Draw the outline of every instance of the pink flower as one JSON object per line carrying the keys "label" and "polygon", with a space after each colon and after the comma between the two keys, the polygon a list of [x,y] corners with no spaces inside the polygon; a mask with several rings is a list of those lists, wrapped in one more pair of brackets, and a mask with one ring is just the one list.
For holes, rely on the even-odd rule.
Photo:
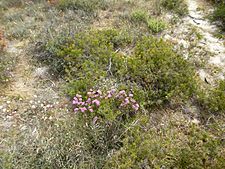
{"label": "pink flower", "polygon": [[121,90],[123,91],[120,91],[116,97],[117,98],[122,99],[125,95],[126,97],[126,93],[125,90]]}
{"label": "pink flower", "polygon": [[76,105],[78,102],[77,96],[76,98],[75,96],[72,103]]}
{"label": "pink flower", "polygon": [[129,97],[133,97],[133,94],[129,94]]}
{"label": "pink flower", "polygon": [[136,101],[135,100],[131,98],[130,101],[132,103],[136,103]]}
{"label": "pink flower", "polygon": [[96,99],[92,101],[93,105],[95,102],[96,106],[100,106],[100,101]]}
{"label": "pink flower", "polygon": [[75,105],[79,103],[78,102],[77,100],[73,100],[73,104]]}
{"label": "pink flower", "polygon": [[91,103],[91,99],[89,97],[86,102],[86,103],[90,104]]}
{"label": "pink flower", "polygon": [[76,108],[75,107],[74,112],[78,112],[79,110],[79,108]]}
{"label": "pink flower", "polygon": [[115,89],[111,89],[110,93],[113,94],[117,91]]}
{"label": "pink flower", "polygon": [[94,112],[94,111],[91,107],[89,110],[91,113]]}
{"label": "pink flower", "polygon": [[112,94],[110,92],[106,97],[106,99],[113,97],[112,96]]}
{"label": "pink flower", "polygon": [[82,112],[84,112],[88,109],[85,107],[81,107],[80,110]]}
{"label": "pink flower", "polygon": [[125,95],[126,94],[125,90],[123,90],[119,92],[119,95]]}
{"label": "pink flower", "polygon": [[127,98],[125,98],[124,102],[128,104],[129,103],[130,103],[128,96]]}
{"label": "pink flower", "polygon": [[135,103],[137,104],[132,105],[132,108],[137,111],[139,108],[139,104]]}

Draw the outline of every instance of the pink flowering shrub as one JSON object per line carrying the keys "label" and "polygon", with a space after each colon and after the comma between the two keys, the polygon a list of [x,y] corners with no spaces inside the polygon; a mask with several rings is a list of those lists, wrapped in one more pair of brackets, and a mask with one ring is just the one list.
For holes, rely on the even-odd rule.
{"label": "pink flowering shrub", "polygon": [[118,91],[114,89],[109,90],[105,93],[99,90],[95,91],[91,89],[92,90],[88,91],[86,95],[84,96],[77,94],[76,95],[73,99],[72,103],[74,107],[74,112],[77,113],[94,113],[90,116],[94,115],[95,117],[98,116],[104,117],[108,119],[115,119],[118,115],[126,113],[130,114],[128,115],[134,114],[138,111],[140,107],[136,100],[133,98],[133,94],[131,93],[127,94],[125,90]]}

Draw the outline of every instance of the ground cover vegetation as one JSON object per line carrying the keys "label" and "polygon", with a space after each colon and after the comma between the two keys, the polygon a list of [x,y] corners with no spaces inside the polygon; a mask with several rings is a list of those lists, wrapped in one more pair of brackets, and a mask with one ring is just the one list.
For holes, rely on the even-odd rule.
{"label": "ground cover vegetation", "polygon": [[[25,118],[32,117],[33,126],[29,123],[27,128],[22,131],[15,128],[10,128],[2,139],[6,148],[0,150],[0,168],[8,169],[17,168],[47,168],[51,169],[58,168],[66,169],[71,168],[88,169],[113,168],[117,169],[156,168],[225,168],[224,134],[225,90],[225,83],[222,79],[215,87],[203,85],[193,65],[179,53],[175,51],[171,43],[159,37],[160,33],[166,29],[168,22],[164,21],[162,16],[165,9],[181,17],[186,14],[187,8],[184,1],[180,0],[158,1],[160,2],[150,1],[159,8],[149,12],[147,8],[141,10],[140,6],[134,8],[135,1],[122,1],[118,2],[102,0],[60,0],[47,3],[41,1],[36,4],[28,4],[24,1],[19,1],[19,7],[27,9],[20,16],[24,19],[31,8],[39,26],[35,37],[29,37],[32,43],[30,52],[37,63],[48,67],[54,78],[62,78],[65,82],[63,86],[63,92],[70,100],[70,110],[62,113],[55,118],[42,119],[42,112],[31,112]],[[94,23],[99,18],[102,11],[118,11],[126,5],[128,14],[122,14],[118,12],[113,20],[120,23],[112,28],[97,28]],[[202,122],[190,120],[188,112],[184,108],[188,103],[196,106]],[[30,35],[27,31],[33,28],[33,22],[30,28],[25,28],[23,33],[8,33],[7,38],[27,39]],[[1,2],[3,10],[9,10],[10,6],[15,5],[12,0],[6,3]],[[8,26],[18,20],[10,15],[3,18],[4,23],[12,19]],[[56,114],[57,110],[47,112],[48,117]],[[138,5],[146,6],[147,1],[139,1]],[[15,24],[10,31],[14,32],[18,28]],[[4,69],[0,69],[0,80]],[[50,26],[45,28],[50,21]],[[56,25],[63,22],[62,26]]]}

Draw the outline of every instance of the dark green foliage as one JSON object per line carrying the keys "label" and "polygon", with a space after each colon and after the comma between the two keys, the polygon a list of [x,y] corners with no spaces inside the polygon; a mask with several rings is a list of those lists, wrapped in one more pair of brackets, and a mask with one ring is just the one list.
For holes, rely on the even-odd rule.
{"label": "dark green foliage", "polygon": [[[51,65],[52,69],[58,74],[60,73],[66,75],[67,79],[72,82],[70,86],[69,91],[70,95],[74,95],[78,92],[81,92],[94,86],[99,80],[107,77],[111,77],[115,75],[122,63],[122,58],[120,55],[116,54],[115,50],[119,47],[123,48],[127,44],[131,43],[132,40],[125,31],[123,34],[114,30],[108,30],[104,31],[91,31],[87,33],[82,33],[76,34],[74,38],[72,39],[63,40],[58,43],[50,44],[46,48],[52,53],[48,59],[44,61]],[[111,69],[109,67],[111,63]]]}
{"label": "dark green foliage", "polygon": [[180,56],[173,52],[171,46],[162,40],[158,40],[154,38],[148,37],[144,37],[136,44],[134,56],[129,59],[127,64],[122,76],[127,80],[134,82],[144,90],[148,100],[149,104],[163,103],[170,100],[172,98],[178,96],[182,98],[187,98],[192,96],[195,92],[196,88],[196,84],[194,78],[194,72],[190,65]]}
{"label": "dark green foliage", "polygon": [[[117,79],[120,83],[125,84],[129,83],[131,89],[136,83],[140,91],[144,90],[147,101],[146,104],[150,105],[158,103],[164,103],[169,101],[173,98],[177,97],[184,100],[191,97],[194,93],[196,88],[194,72],[190,65],[180,56],[173,52],[172,47],[167,43],[162,40],[158,40],[152,37],[143,37],[137,42],[135,42],[134,54],[132,56],[128,56],[115,52],[118,49],[123,49],[126,45],[134,43],[131,37],[125,33],[112,30],[106,30],[104,31],[93,31],[86,33],[78,33],[73,39],[69,39],[59,44],[49,44],[48,49],[56,48],[51,51],[55,52],[49,60],[52,67],[60,72],[63,72],[71,83],[68,90],[70,95],[72,96],[78,92],[85,92],[86,90],[96,86],[100,79],[111,78]],[[59,63],[59,65],[55,64],[53,63]]]}
{"label": "dark green foliage", "polygon": [[188,13],[187,6],[188,5],[186,5],[184,0],[162,0],[161,5],[168,10],[174,11],[176,13],[181,16],[186,15]]}
{"label": "dark green foliage", "polygon": [[208,95],[202,94],[200,96],[200,104],[202,107],[202,108],[211,113],[225,113],[225,103],[224,105],[225,97],[225,81],[220,81],[217,87],[210,90],[207,94]]}
{"label": "dark green foliage", "polygon": [[220,22],[219,24],[224,31],[225,29],[225,4],[222,4],[222,3],[218,5],[213,13],[212,17],[214,21],[218,21]]}
{"label": "dark green foliage", "polygon": [[12,68],[13,64],[13,60],[7,56],[6,52],[2,51],[1,50],[0,48],[0,86],[3,87],[9,79],[9,73]]}

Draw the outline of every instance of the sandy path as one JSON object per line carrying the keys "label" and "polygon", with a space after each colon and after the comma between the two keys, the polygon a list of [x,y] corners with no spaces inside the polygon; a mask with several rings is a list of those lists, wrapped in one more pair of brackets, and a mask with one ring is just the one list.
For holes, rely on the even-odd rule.
{"label": "sandy path", "polygon": [[[171,32],[167,32],[164,36],[164,38],[174,42],[174,41],[178,44],[177,46],[185,58],[195,60],[192,62],[196,62],[197,66],[204,62],[204,66],[199,66],[197,70],[202,80],[208,79],[212,81],[220,79],[224,79],[225,69],[225,51],[224,40],[219,39],[213,35],[218,32],[217,26],[211,23],[206,17],[205,10],[210,10],[203,1],[199,0],[187,0],[189,14],[187,17],[183,18],[181,22],[173,27]],[[200,35],[201,37],[199,40],[194,33]],[[193,33],[189,32],[193,31]]]}

